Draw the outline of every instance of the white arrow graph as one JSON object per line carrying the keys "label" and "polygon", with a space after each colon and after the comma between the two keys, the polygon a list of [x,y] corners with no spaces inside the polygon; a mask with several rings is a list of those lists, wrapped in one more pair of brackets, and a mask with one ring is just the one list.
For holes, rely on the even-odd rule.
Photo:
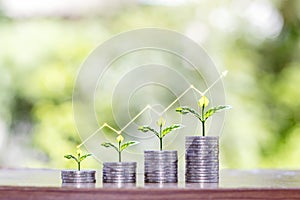
{"label": "white arrow graph", "polygon": [[221,75],[203,92],[202,92],[192,85],[191,85],[180,95],[167,107],[161,112],[159,112],[154,109],[149,105],[148,105],[143,109],[133,118],[121,129],[119,130],[117,130],[109,125],[110,124],[105,123],[92,133],[91,132],[90,136],[85,139],[81,144],[77,145],[77,148],[79,148],[83,145],[94,136],[101,130],[106,127],[110,129],[117,134],[120,134],[141,115],[146,111],[148,110],[152,110],[153,111],[160,116],[170,109],[175,103],[185,95],[188,91],[193,90],[202,96],[203,96],[219,81],[224,77],[227,75],[228,71],[225,71],[221,73]]}

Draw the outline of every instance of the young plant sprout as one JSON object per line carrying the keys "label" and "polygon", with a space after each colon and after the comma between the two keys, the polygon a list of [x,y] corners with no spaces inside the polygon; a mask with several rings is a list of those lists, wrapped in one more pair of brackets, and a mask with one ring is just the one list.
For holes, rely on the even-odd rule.
{"label": "young plant sprout", "polygon": [[108,148],[108,147],[112,147],[113,148],[118,152],[119,162],[121,162],[121,155],[122,151],[126,149],[128,147],[138,144],[139,142],[134,141],[130,141],[123,143],[124,139],[122,135],[118,135],[116,139],[118,144],[116,147],[114,144],[107,142],[102,143],[101,145]]}
{"label": "young plant sprout", "polygon": [[153,133],[159,138],[160,144],[160,150],[164,149],[163,148],[163,138],[169,133],[174,130],[176,130],[182,128],[183,126],[179,124],[174,124],[163,129],[166,123],[166,120],[164,118],[160,117],[158,121],[156,123],[159,128],[158,132],[149,126],[145,125],[138,128],[138,130],[142,131],[143,132],[147,132],[149,131]]}
{"label": "young plant sprout", "polygon": [[222,110],[229,109],[232,107],[229,105],[221,105],[213,107],[209,109],[205,112],[205,108],[208,106],[209,102],[208,98],[205,96],[203,96],[199,99],[198,104],[198,105],[200,108],[201,113],[199,113],[193,109],[189,107],[185,106],[176,108],[176,112],[177,112],[184,115],[189,113],[193,115],[201,121],[202,125],[202,136],[205,136],[205,124],[206,120],[210,117],[215,113]]}
{"label": "young plant sprout", "polygon": [[92,154],[88,154],[82,155],[82,151],[78,148],[77,149],[77,153],[76,151],[77,157],[70,154],[64,156],[64,158],[71,159],[75,160],[77,164],[78,168],[78,171],[80,171],[81,167],[80,165],[82,161],[86,158],[90,156],[92,156]]}

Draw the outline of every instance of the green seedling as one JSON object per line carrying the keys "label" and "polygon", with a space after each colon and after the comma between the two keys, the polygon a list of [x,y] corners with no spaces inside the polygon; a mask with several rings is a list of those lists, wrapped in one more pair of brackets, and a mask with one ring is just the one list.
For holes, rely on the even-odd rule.
{"label": "green seedling", "polygon": [[71,159],[75,160],[77,164],[78,171],[80,171],[81,167],[81,165],[80,167],[82,161],[86,158],[90,156],[92,156],[92,154],[88,154],[82,155],[82,151],[78,148],[76,153],[77,155],[77,157],[70,154],[64,156],[64,158]]}
{"label": "green seedling", "polygon": [[122,159],[121,155],[122,151],[123,151],[127,148],[134,145],[138,144],[139,142],[134,141],[130,141],[123,143],[124,139],[122,135],[118,135],[116,139],[117,141],[118,146],[117,144],[117,146],[111,143],[107,142],[102,143],[101,145],[108,148],[111,147],[117,151],[118,153],[119,162],[121,162],[121,157]]}
{"label": "green seedling", "polygon": [[137,129],[143,132],[147,132],[149,131],[153,133],[159,138],[160,144],[160,150],[164,149],[163,148],[163,139],[166,135],[172,131],[182,128],[183,126],[179,124],[174,124],[163,129],[166,123],[166,120],[164,118],[160,117],[160,118],[156,123],[159,128],[159,130],[158,131],[154,129],[147,125],[141,126]]}
{"label": "green seedling", "polygon": [[202,124],[202,136],[205,136],[205,124],[206,120],[214,114],[218,112],[223,110],[233,108],[229,105],[221,105],[213,107],[205,111],[205,108],[208,106],[209,102],[208,98],[205,96],[203,96],[199,99],[198,104],[201,113],[199,113],[193,109],[189,107],[185,106],[176,108],[176,112],[177,112],[184,115],[187,114],[191,114],[197,118],[199,119]]}

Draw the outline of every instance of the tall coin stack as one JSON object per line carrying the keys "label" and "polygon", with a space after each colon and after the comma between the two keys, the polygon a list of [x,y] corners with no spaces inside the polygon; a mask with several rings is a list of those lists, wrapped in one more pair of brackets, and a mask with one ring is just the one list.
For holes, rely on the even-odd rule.
{"label": "tall coin stack", "polygon": [[163,150],[165,151],[144,151],[144,171],[145,169],[144,175],[145,183],[177,183],[178,179],[178,160],[177,151],[169,151]]}
{"label": "tall coin stack", "polygon": [[136,162],[105,162],[103,168],[103,183],[135,183],[136,181],[136,166],[137,166]]}
{"label": "tall coin stack", "polygon": [[185,175],[187,183],[215,183],[219,182],[219,138],[210,136],[187,136],[186,139],[186,173]]}
{"label": "tall coin stack", "polygon": [[62,183],[94,183],[96,182],[95,175],[96,171],[92,170],[84,170],[80,171],[76,170],[62,170],[61,173]]}

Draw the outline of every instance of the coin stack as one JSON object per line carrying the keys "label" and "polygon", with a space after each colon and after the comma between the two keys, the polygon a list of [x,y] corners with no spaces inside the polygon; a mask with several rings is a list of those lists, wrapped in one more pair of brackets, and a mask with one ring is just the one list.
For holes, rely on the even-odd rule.
{"label": "coin stack", "polygon": [[103,183],[135,183],[136,181],[136,166],[137,166],[136,162],[105,162],[103,168]]}
{"label": "coin stack", "polygon": [[186,182],[191,183],[215,183],[219,182],[219,138],[210,136],[191,136],[186,138]]}
{"label": "coin stack", "polygon": [[178,167],[178,160],[177,151],[169,151],[163,150],[165,151],[144,151],[144,166],[145,174],[144,172],[145,183],[177,183],[178,177],[177,173]]}
{"label": "coin stack", "polygon": [[92,170],[84,170],[80,171],[76,170],[62,170],[61,173],[62,183],[94,183],[96,182],[95,175],[96,171]]}

